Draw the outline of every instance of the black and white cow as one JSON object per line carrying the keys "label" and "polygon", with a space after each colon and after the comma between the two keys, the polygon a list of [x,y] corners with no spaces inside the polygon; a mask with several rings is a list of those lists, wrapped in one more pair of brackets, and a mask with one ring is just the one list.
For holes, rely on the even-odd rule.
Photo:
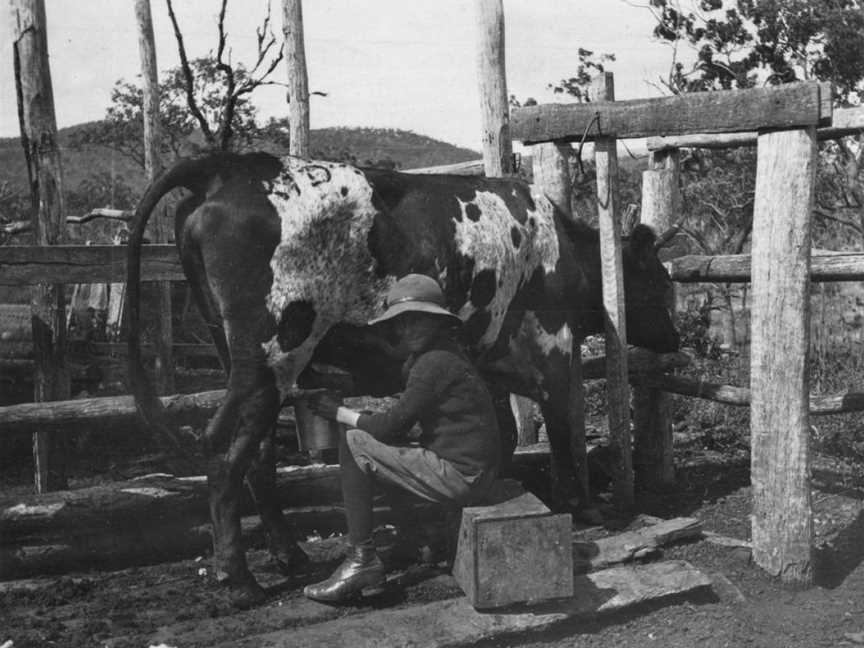
{"label": "black and white cow", "polygon": [[[560,497],[585,502],[584,479],[574,479],[574,461],[585,449],[570,448],[567,412],[571,356],[585,335],[603,330],[598,232],[560,217],[545,197],[531,195],[529,186],[516,180],[409,174],[262,154],[215,154],[204,158],[181,160],[149,187],[138,209],[129,248],[130,371],[142,411],[152,414],[157,402],[141,369],[138,335],[140,247],[146,222],[159,199],[174,188],[184,187],[193,193],[177,210],[176,231],[183,266],[230,376],[226,399],[207,427],[208,477],[217,569],[240,587],[251,581],[240,541],[239,502],[245,477],[271,534],[273,554],[286,564],[297,550],[272,492],[275,474],[271,438],[283,394],[294,384],[313,386],[317,364],[333,365],[351,373],[353,394],[393,394],[402,388],[398,362],[388,352],[387,331],[365,323],[382,310],[386,290],[405,273],[424,273],[441,281],[449,308],[463,320],[467,348],[494,392],[524,394],[540,403],[551,444]],[[666,307],[670,281],[654,250],[654,233],[642,226],[636,228],[623,248],[629,342],[663,352],[675,350],[679,340]],[[504,405],[499,409],[503,428],[512,430],[512,416]]]}

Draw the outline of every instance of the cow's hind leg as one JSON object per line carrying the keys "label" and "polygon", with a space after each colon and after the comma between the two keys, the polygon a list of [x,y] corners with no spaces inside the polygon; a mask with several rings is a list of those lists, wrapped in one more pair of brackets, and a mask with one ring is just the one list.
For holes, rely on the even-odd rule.
{"label": "cow's hind leg", "polygon": [[255,604],[263,599],[264,593],[248,569],[241,534],[240,518],[244,479],[263,439],[272,432],[279,409],[279,398],[272,373],[266,365],[257,333],[261,325],[259,320],[245,318],[241,321],[227,319],[225,328],[231,352],[231,371],[226,399],[207,427],[206,438],[209,453],[207,475],[214,540],[214,555],[218,579],[232,586],[236,593],[235,603],[241,606]]}
{"label": "cow's hind leg", "polygon": [[255,502],[267,533],[269,551],[280,570],[287,575],[308,562],[308,557],[296,543],[294,539],[295,535],[283,514],[276,494],[276,461],[274,443],[275,425],[271,432],[261,441],[258,451],[246,476],[246,480]]}

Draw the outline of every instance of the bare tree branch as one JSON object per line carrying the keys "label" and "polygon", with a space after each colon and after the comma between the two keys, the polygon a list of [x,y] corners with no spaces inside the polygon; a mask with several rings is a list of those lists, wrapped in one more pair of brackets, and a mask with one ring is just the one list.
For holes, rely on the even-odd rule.
{"label": "bare tree branch", "polygon": [[173,27],[182,69],[185,81],[185,88],[188,106],[190,111],[195,118],[208,142],[212,144],[215,139],[207,121],[200,109],[195,98],[194,91],[194,77],[188,59],[186,52],[182,33],[175,15],[173,7],[172,0],[166,0],[168,11]]}
{"label": "bare tree branch", "polygon": [[839,217],[836,211],[833,212],[824,208],[814,207],[813,210],[813,214],[821,218],[832,221],[852,229],[860,235],[864,234],[864,230],[861,225],[852,221]]}

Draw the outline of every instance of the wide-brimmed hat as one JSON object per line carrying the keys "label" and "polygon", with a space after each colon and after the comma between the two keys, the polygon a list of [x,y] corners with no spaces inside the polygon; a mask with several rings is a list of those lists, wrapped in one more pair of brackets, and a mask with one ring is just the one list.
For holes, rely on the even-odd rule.
{"label": "wide-brimmed hat", "polygon": [[436,280],[425,275],[415,274],[409,274],[398,280],[389,291],[385,303],[385,312],[380,316],[369,321],[370,325],[385,321],[407,312],[422,312],[449,317],[457,322],[461,322],[457,316],[446,309],[444,296],[440,286]]}

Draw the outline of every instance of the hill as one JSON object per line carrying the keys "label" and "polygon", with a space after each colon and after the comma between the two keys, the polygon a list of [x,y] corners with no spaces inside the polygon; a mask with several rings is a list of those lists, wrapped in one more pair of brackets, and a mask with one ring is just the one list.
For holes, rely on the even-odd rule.
{"label": "hill", "polygon": [[[399,169],[454,163],[481,158],[480,153],[409,131],[379,128],[339,128],[314,129],[310,134],[310,147],[315,156],[343,159],[353,158],[360,165],[391,161]],[[59,130],[59,136],[64,172],[64,181],[67,191],[80,190],[82,182],[100,174],[109,177],[118,176],[138,194],[143,188],[144,184],[143,172],[135,163],[117,152],[98,146],[91,146],[81,149],[70,148],[69,143],[74,132],[89,125],[83,124]],[[27,172],[19,138],[0,138],[0,187],[7,182],[9,189],[21,191],[27,186]],[[262,148],[273,149],[262,142]],[[91,205],[98,208],[106,205]]]}

